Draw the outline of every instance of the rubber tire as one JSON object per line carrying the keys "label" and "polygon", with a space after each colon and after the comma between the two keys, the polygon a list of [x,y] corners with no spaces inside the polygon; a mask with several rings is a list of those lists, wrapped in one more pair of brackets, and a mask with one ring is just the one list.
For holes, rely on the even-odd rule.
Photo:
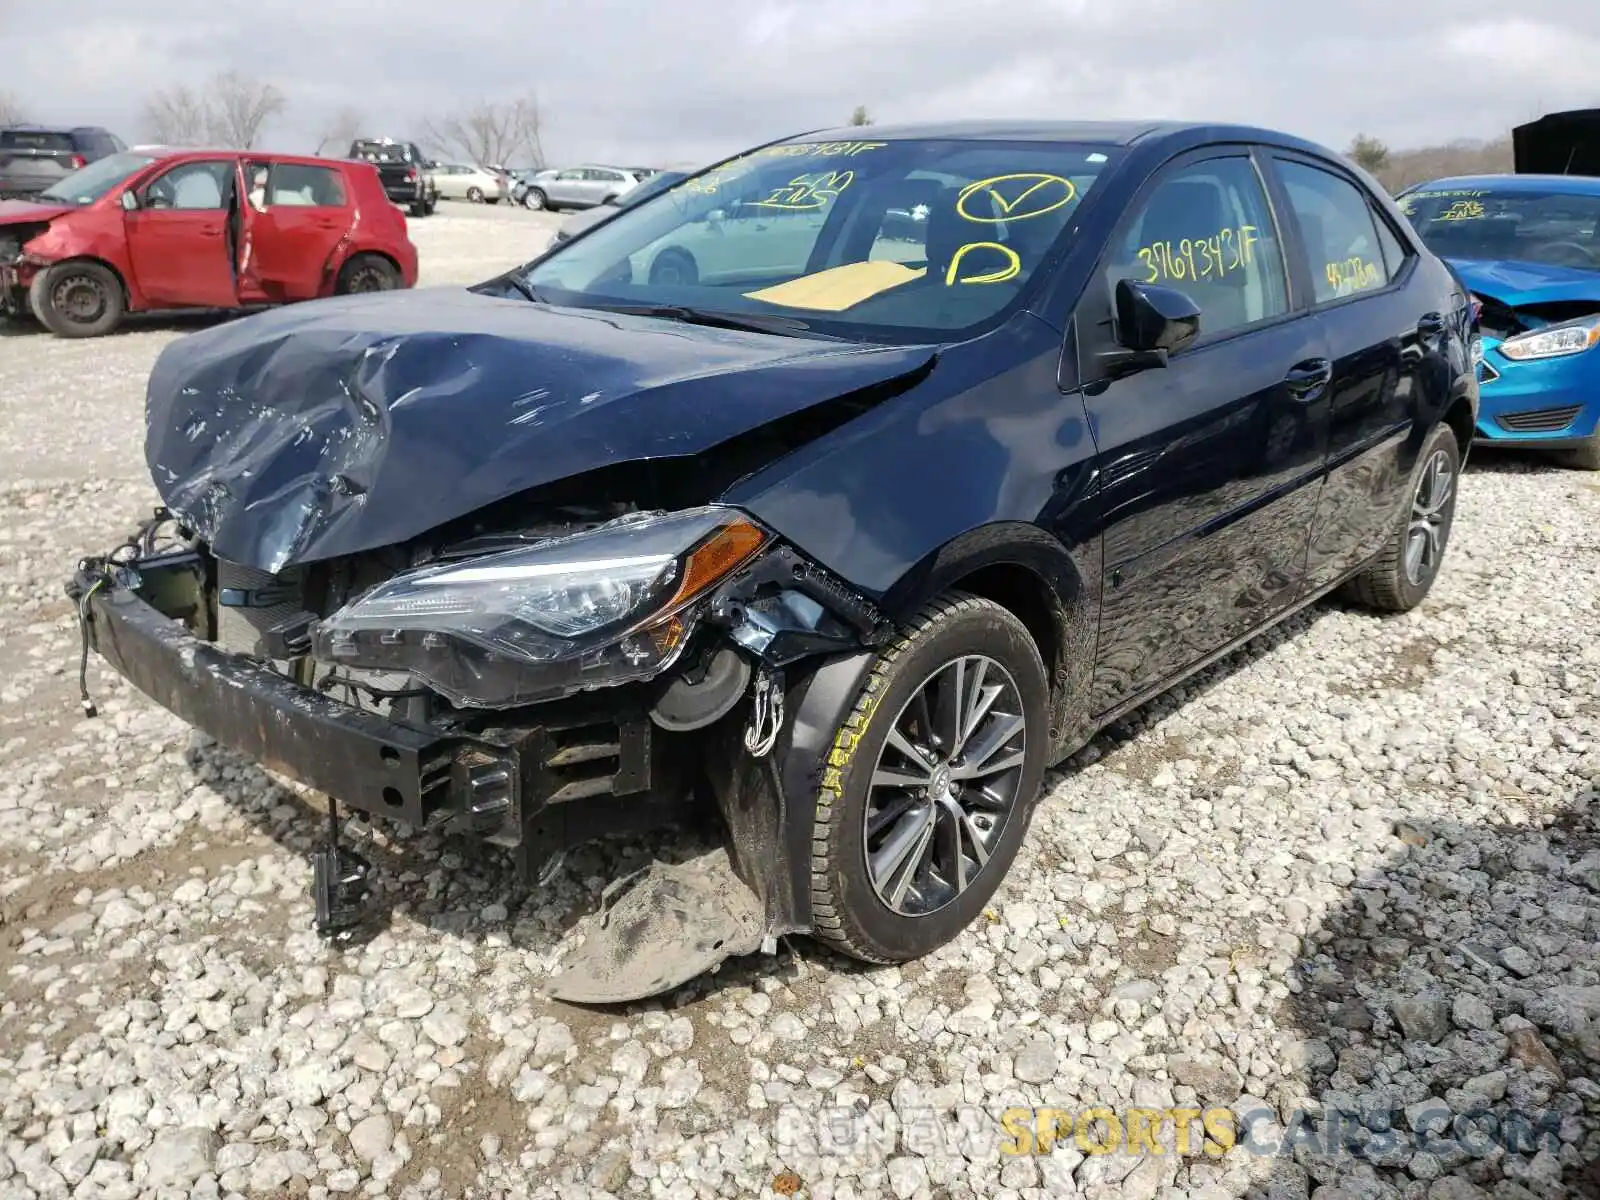
{"label": "rubber tire", "polygon": [[648,281],[653,284],[673,285],[658,275],[663,262],[680,263],[680,272],[687,277],[678,286],[694,286],[699,282],[698,265],[691,252],[674,247],[662,251],[651,264]]}
{"label": "rubber tire", "polygon": [[468,188],[465,195],[467,201],[475,204],[484,202],[485,198],[483,191],[475,186]]}
{"label": "rubber tire", "polygon": [[[341,268],[335,283],[335,295],[366,294],[399,289],[403,282],[398,268],[389,260],[377,254],[364,253],[353,256]],[[357,272],[366,269],[373,269],[381,273],[384,279],[382,287],[366,289],[361,292],[351,292],[350,281]]]}
{"label": "rubber tire", "polygon": [[535,187],[528,190],[523,199],[523,206],[531,211],[543,211],[548,209],[548,198],[543,190]]}
{"label": "rubber tire", "polygon": [[[1442,567],[1443,556],[1447,553],[1461,476],[1461,452],[1455,433],[1441,421],[1425,441],[1408,483],[1397,527],[1393,528],[1380,554],[1367,569],[1344,585],[1343,593],[1359,605],[1379,612],[1400,613],[1413,609],[1427,596]],[[1447,507],[1440,566],[1420,584],[1414,586],[1405,575],[1403,558],[1413,504],[1421,472],[1435,451],[1444,448],[1450,457],[1456,483]]]}
{"label": "rubber tire", "polygon": [[[811,875],[814,936],[856,959],[881,965],[919,958],[955,938],[980,914],[1011,867],[1026,833],[1039,795],[1048,749],[1048,681],[1038,648],[1020,619],[994,602],[962,593],[951,593],[926,605],[904,628],[899,638],[878,657],[849,715],[835,734],[819,792],[813,824]],[[945,907],[919,918],[893,914],[876,895],[867,872],[862,831],[869,782],[893,717],[936,668],[963,654],[984,654],[1003,664],[1016,681],[1026,723],[1027,745],[1015,808],[980,877]]]}
{"label": "rubber tire", "polygon": [[1600,471],[1600,431],[1597,431],[1580,444],[1561,453],[1560,460],[1564,465],[1578,470]]}
{"label": "rubber tire", "polygon": [[409,210],[411,216],[415,218],[425,217],[431,214],[432,209],[424,199],[417,201],[413,201]]}
{"label": "rubber tire", "polygon": [[[103,336],[110,333],[121,323],[126,311],[126,299],[122,281],[110,268],[95,262],[73,261],[53,265],[42,270],[32,280],[29,291],[29,305],[36,318],[54,335],[64,338],[83,338]],[[86,324],[76,323],[55,312],[48,301],[57,281],[71,274],[83,274],[95,278],[107,297],[105,310],[96,321]]]}

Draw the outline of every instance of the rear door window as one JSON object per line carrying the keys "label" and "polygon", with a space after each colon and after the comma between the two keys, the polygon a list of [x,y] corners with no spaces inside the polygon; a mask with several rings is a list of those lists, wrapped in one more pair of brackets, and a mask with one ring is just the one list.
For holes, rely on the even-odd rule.
{"label": "rear door window", "polygon": [[1387,286],[1392,271],[1364,192],[1352,182],[1335,173],[1298,162],[1280,159],[1273,162],[1299,227],[1316,300],[1318,305]]}
{"label": "rear door window", "polygon": [[29,150],[52,152],[71,152],[75,149],[71,135],[63,132],[24,130],[0,131],[0,149]]}

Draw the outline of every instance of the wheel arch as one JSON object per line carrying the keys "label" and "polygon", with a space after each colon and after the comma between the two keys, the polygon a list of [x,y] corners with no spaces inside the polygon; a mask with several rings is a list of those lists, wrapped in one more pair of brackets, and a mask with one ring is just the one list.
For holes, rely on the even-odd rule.
{"label": "wheel arch", "polygon": [[1452,400],[1442,418],[1442,422],[1450,428],[1455,435],[1460,453],[1461,462],[1465,466],[1475,433],[1475,411],[1471,399],[1465,395],[1458,395]]}
{"label": "wheel arch", "polygon": [[128,276],[115,262],[105,257],[91,253],[79,253],[65,256],[51,261],[38,267],[34,274],[34,278],[61,267],[76,264],[90,264],[104,268],[111,273],[121,287],[125,306],[131,312],[135,306],[137,294],[130,284]]}
{"label": "wheel arch", "polygon": [[[755,759],[744,750],[742,734],[751,709],[747,698],[713,729],[705,760],[711,792],[723,819],[734,869],[764,903],[769,933],[775,936],[812,930],[811,870],[815,813],[827,770],[838,767],[834,737],[854,707],[878,656],[874,650],[864,649],[823,658],[789,681],[785,691],[786,720],[776,747],[766,759]],[[931,599],[956,590],[980,596],[1009,610],[1028,629],[1040,651],[1050,688],[1050,764],[1083,730],[1092,671],[1098,588],[1091,589],[1065,544],[1039,527],[1018,521],[985,526],[958,537],[917,563],[882,599],[879,606],[897,624],[910,618]]]}
{"label": "wheel arch", "polygon": [[1088,575],[1065,544],[1039,526],[1021,522],[998,522],[964,533],[923,558],[883,595],[881,606],[892,620],[903,621],[932,599],[955,590],[986,598],[1011,612],[1027,628],[1040,653],[1050,688],[1050,740],[1056,752],[1084,722],[1097,625],[1097,589],[1087,585]]}

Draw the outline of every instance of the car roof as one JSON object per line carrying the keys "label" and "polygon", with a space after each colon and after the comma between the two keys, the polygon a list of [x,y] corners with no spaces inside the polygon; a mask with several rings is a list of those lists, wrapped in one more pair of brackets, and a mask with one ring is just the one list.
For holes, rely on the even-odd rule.
{"label": "car roof", "polygon": [[1492,173],[1445,177],[1418,184],[1412,190],[1493,190],[1501,192],[1529,192],[1600,196],[1600,177],[1575,175]]}
{"label": "car roof", "polygon": [[1177,138],[1196,141],[1228,141],[1261,142],[1327,154],[1327,148],[1283,132],[1258,127],[1200,121],[1152,120],[1109,120],[1105,121],[973,119],[880,126],[848,126],[814,130],[782,140],[877,141],[928,139],[1063,142],[1117,146]]}
{"label": "car roof", "polygon": [[72,134],[95,133],[106,133],[110,131],[98,126],[76,126],[44,125],[36,123],[14,123],[16,124],[0,125],[0,131],[7,132],[21,131]]}
{"label": "car roof", "polygon": [[158,162],[223,158],[247,158],[254,161],[264,160],[295,165],[313,165],[326,167],[337,164],[367,168],[373,165],[362,160],[257,150],[245,150],[211,147],[165,147],[164,146],[131,146],[125,153],[143,154]]}

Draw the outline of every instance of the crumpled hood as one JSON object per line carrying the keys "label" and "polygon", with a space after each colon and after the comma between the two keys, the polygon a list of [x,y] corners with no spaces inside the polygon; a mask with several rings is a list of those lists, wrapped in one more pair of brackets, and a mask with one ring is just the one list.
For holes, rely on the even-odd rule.
{"label": "crumpled hood", "polygon": [[290,305],[182,338],[161,352],[148,383],[146,459],[163,501],[226,559],[268,571],[398,543],[533,487],[621,461],[695,454],[789,413],[921,369],[936,353],[933,347],[876,347],[718,329],[484,296],[460,288],[400,291]]}
{"label": "crumpled hood", "polygon": [[12,199],[0,200],[0,226],[48,221],[73,210],[73,206],[50,202],[36,202]]}
{"label": "crumpled hood", "polygon": [[1517,260],[1480,260],[1452,258],[1448,260],[1471,291],[1487,295],[1512,308],[1539,303],[1594,300],[1600,308],[1600,271],[1565,267]]}

